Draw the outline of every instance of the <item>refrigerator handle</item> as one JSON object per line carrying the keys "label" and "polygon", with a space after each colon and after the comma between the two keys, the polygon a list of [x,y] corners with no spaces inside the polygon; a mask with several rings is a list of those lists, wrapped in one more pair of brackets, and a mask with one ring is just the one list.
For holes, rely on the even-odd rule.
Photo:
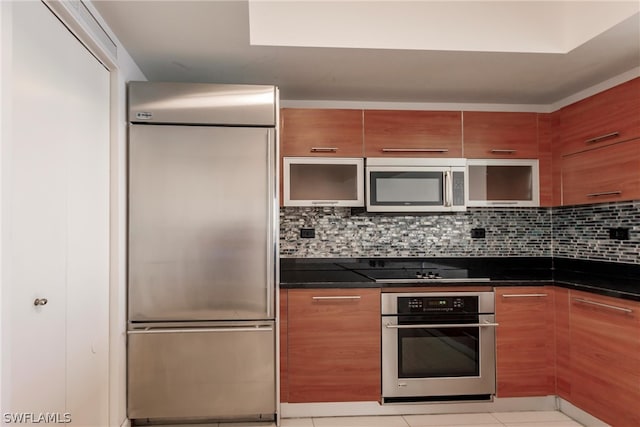
{"label": "refrigerator handle", "polygon": [[276,181],[276,167],[274,158],[275,144],[275,129],[268,129],[266,137],[267,139],[267,169],[268,173],[267,186],[268,184],[267,198],[269,217],[267,218],[268,224],[267,230],[271,230],[268,234],[267,240],[266,257],[267,255],[266,265],[267,285],[266,290],[267,318],[274,317],[272,304],[274,300],[275,284],[275,263],[277,259],[277,248],[275,245],[275,235],[278,224],[276,223],[275,208],[279,205],[276,201],[277,194]]}
{"label": "refrigerator handle", "polygon": [[160,334],[181,333],[194,333],[227,332],[266,332],[273,331],[273,327],[269,326],[257,326],[255,327],[230,327],[208,328],[187,328],[183,329],[179,328],[163,329],[155,329],[150,328],[148,329],[132,330],[126,331],[128,335]]}

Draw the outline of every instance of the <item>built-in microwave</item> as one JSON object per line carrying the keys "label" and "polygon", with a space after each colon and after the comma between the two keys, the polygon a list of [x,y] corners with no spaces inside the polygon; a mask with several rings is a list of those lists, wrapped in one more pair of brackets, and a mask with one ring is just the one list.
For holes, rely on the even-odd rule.
{"label": "built-in microwave", "polygon": [[367,158],[365,167],[366,181],[366,202],[367,210],[371,212],[438,212],[465,211],[466,190],[465,181],[466,160],[458,158]]}

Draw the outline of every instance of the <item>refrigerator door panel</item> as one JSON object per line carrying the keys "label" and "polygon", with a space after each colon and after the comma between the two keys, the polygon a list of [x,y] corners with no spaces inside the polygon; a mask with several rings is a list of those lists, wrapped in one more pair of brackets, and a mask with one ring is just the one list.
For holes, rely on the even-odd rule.
{"label": "refrigerator door panel", "polygon": [[128,391],[128,419],[168,419],[252,417],[273,415],[276,411],[275,392],[275,343],[274,321],[261,323],[229,325],[206,328],[129,330]]}
{"label": "refrigerator door panel", "polygon": [[129,322],[147,321],[248,320],[273,318],[274,266],[275,253],[274,234],[275,176],[274,129],[217,127],[132,125],[130,129],[129,162]]}
{"label": "refrigerator door panel", "polygon": [[129,82],[129,121],[136,123],[195,124],[222,125],[239,125],[276,127],[276,109],[277,89],[273,86],[213,84],[207,83],[151,82]]}

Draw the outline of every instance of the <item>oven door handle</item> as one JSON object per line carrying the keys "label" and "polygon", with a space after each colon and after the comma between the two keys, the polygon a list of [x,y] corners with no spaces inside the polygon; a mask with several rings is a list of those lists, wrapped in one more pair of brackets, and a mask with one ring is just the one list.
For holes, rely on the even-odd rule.
{"label": "oven door handle", "polygon": [[422,324],[400,325],[386,324],[385,327],[391,329],[414,329],[437,328],[449,328],[472,327],[496,327],[500,325],[497,323],[486,322],[484,323],[475,323],[453,324]]}

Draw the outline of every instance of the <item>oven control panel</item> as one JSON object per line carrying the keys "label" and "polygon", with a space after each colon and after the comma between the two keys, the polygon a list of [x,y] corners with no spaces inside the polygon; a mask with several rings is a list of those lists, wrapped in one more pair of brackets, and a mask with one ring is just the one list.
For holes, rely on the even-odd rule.
{"label": "oven control panel", "polygon": [[422,296],[418,297],[399,297],[397,301],[397,314],[404,314],[433,313],[440,312],[458,312],[473,313],[478,312],[478,299],[474,296]]}

